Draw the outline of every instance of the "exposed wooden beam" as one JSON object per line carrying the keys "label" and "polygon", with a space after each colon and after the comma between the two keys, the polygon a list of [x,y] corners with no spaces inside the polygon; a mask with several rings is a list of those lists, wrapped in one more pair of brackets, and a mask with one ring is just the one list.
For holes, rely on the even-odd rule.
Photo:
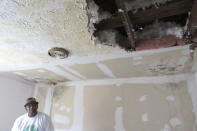
{"label": "exposed wooden beam", "polygon": [[197,44],[197,0],[194,0],[193,3],[192,9],[189,22],[188,27],[189,25],[188,29],[189,27],[189,32],[190,32],[192,37],[192,41],[196,42]]}
{"label": "exposed wooden beam", "polygon": [[[192,1],[194,0],[176,0],[166,5],[161,6],[158,8],[155,7],[153,8],[142,11],[139,11],[135,14],[134,14],[131,12],[129,12],[129,16],[132,21],[132,24],[141,24],[153,21],[154,20],[164,18],[171,16],[183,14],[188,12],[191,11],[192,5]],[[115,16],[108,19],[104,20],[94,26],[99,30],[103,30],[110,29],[123,26],[123,24],[120,17],[122,16]]]}
{"label": "exposed wooden beam", "polygon": [[125,4],[124,6],[125,1],[123,0],[115,0],[118,8],[118,11],[120,15],[123,25],[127,33],[128,38],[130,45],[133,50],[135,50],[135,46],[134,33],[132,30],[133,26],[131,22],[130,18],[126,9]]}

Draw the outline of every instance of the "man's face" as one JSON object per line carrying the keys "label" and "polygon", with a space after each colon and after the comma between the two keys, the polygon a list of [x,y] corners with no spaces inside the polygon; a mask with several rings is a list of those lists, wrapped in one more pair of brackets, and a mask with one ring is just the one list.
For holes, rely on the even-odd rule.
{"label": "man's face", "polygon": [[30,103],[26,105],[25,108],[28,114],[28,116],[32,117],[36,115],[37,114],[38,104],[34,103]]}

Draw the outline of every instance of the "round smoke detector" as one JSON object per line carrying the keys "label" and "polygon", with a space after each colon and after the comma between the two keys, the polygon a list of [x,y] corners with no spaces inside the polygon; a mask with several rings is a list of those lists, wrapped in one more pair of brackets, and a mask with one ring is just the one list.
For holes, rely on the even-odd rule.
{"label": "round smoke detector", "polygon": [[59,59],[63,59],[68,57],[69,53],[69,51],[63,48],[55,47],[53,48],[51,48],[48,52],[48,54],[52,57],[58,58]]}

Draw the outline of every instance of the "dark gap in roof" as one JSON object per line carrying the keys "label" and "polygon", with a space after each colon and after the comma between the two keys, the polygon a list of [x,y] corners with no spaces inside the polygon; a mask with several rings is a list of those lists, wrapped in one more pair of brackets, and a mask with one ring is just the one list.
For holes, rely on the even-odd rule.
{"label": "dark gap in roof", "polygon": [[116,13],[117,11],[117,7],[115,1],[116,0],[94,0],[95,3],[100,7],[99,10],[107,11],[111,13],[112,14]]}
{"label": "dark gap in roof", "polygon": [[[102,38],[103,37],[102,34],[104,34],[106,35],[106,32],[104,33],[99,31],[110,31],[109,32],[113,30],[114,33],[115,31],[116,37],[116,41],[119,46],[125,49],[129,49],[130,48],[130,44],[128,42],[127,34],[124,27],[123,28],[123,24],[122,27],[111,28],[112,29],[107,28],[107,30],[100,29],[102,30],[96,29],[95,32],[92,34],[96,37],[102,42],[106,42],[103,44],[106,44],[107,40]],[[147,26],[152,24],[157,20],[160,22],[168,22],[175,23],[183,27],[185,26],[188,17],[188,13],[184,13],[186,14],[181,14],[163,18],[159,19],[157,19],[150,21],[145,22],[147,23],[140,24],[138,23],[133,25],[133,29],[135,32],[139,31],[139,32],[143,31],[143,29]],[[112,22],[111,20],[112,27],[116,24],[118,25],[119,24],[117,20],[115,18],[113,22],[113,16],[117,16],[118,10],[116,5],[115,0],[86,0],[89,1],[93,1],[97,4],[99,8],[98,12],[101,13],[102,11],[106,11],[111,13],[112,15]],[[155,8],[155,5],[153,5],[149,7],[145,9],[148,9]],[[172,1],[168,2],[165,4],[170,4],[171,2]],[[115,46],[110,44],[112,43],[109,43],[110,46]],[[159,5],[158,8],[163,5]],[[109,39],[110,35],[110,33],[108,36]],[[179,0],[174,0],[175,2]],[[140,9],[138,11],[142,10],[144,9]],[[108,25],[110,24],[109,22]],[[106,36],[104,37],[107,38]],[[131,20],[132,22],[132,19]]]}
{"label": "dark gap in roof", "polygon": [[127,34],[124,28],[125,27],[119,27],[114,29],[117,31],[122,35],[127,37]]}
{"label": "dark gap in roof", "polygon": [[168,22],[176,22],[174,23],[178,24],[182,26],[185,26],[188,16],[188,12],[187,14],[178,15],[174,16],[172,16],[165,18],[159,20],[159,21]]}
{"label": "dark gap in roof", "polygon": [[[187,14],[183,14],[174,16],[166,17],[167,18],[158,19],[159,22],[172,22],[177,24],[183,27],[184,26],[185,26],[188,16],[188,12]],[[146,26],[153,24],[155,21],[151,21],[149,22],[148,22],[144,24],[136,24],[134,25],[134,29],[135,31],[139,31]]]}

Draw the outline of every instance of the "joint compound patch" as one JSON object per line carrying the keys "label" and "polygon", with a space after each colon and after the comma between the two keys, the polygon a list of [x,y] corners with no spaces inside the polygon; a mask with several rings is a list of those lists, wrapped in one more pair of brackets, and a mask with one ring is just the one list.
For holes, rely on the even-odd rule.
{"label": "joint compound patch", "polygon": [[141,96],[139,99],[140,102],[142,102],[146,100],[147,99],[147,95],[143,95],[145,96]]}
{"label": "joint compound patch", "polygon": [[16,74],[22,76],[27,76],[23,73],[19,72],[13,72]]}
{"label": "joint compound patch", "polygon": [[173,128],[176,128],[174,127],[178,126],[182,125],[182,123],[178,118],[174,117],[175,118],[170,119],[170,123]]}
{"label": "joint compound patch", "polygon": [[121,101],[123,99],[119,96],[116,96],[115,100],[117,101]]}
{"label": "joint compound patch", "polygon": [[54,120],[56,123],[65,124],[63,125],[68,125],[70,123],[70,119],[66,116],[60,115],[61,114],[57,114],[54,116]]}
{"label": "joint compound patch", "polygon": [[66,109],[66,110],[68,113],[71,112],[71,108],[69,107],[67,108]]}
{"label": "joint compound patch", "polygon": [[136,60],[141,60],[143,58],[141,57],[133,57],[133,60],[138,61]]}
{"label": "joint compound patch", "polygon": [[166,125],[165,123],[164,128],[160,129],[160,131],[171,131],[171,129],[169,125],[167,123]]}
{"label": "joint compound patch", "polygon": [[41,73],[46,71],[42,70],[38,70],[38,72],[42,72]]}
{"label": "joint compound patch", "polygon": [[55,106],[56,107],[58,107],[60,105],[56,103]]}
{"label": "joint compound patch", "polygon": [[120,85],[122,84],[119,83],[115,84],[117,87],[122,86]]}
{"label": "joint compound patch", "polygon": [[123,126],[123,120],[122,115],[123,111],[123,107],[118,107],[115,112],[115,128],[114,126],[115,131],[125,131],[124,127]]}
{"label": "joint compound patch", "polygon": [[63,111],[67,108],[65,106],[61,106],[60,109],[60,111]]}
{"label": "joint compound patch", "polygon": [[149,121],[148,116],[148,114],[146,113],[142,115],[142,121],[146,122]]}
{"label": "joint compound patch", "polygon": [[137,65],[139,65],[143,62],[139,61],[132,64],[136,66]]}
{"label": "joint compound patch", "polygon": [[174,96],[166,96],[166,100],[170,101],[174,101],[175,100]]}

